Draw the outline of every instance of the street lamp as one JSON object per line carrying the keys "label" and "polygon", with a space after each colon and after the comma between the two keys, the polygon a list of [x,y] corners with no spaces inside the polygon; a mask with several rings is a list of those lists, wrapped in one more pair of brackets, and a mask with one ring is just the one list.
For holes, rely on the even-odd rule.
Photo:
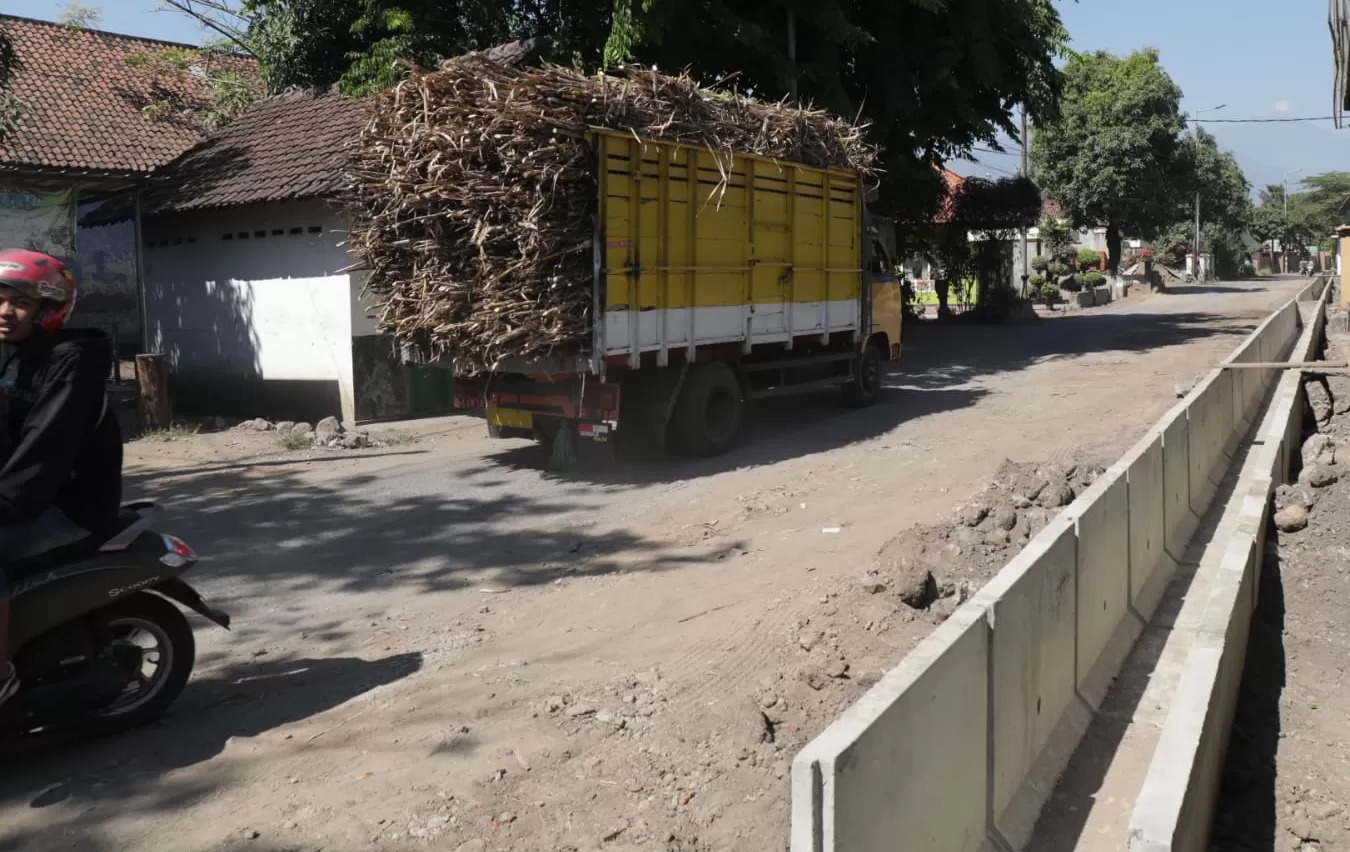
{"label": "street lamp", "polygon": [[1283,220],[1282,243],[1282,260],[1283,272],[1288,273],[1287,252],[1287,244],[1289,237],[1288,204],[1288,179],[1290,175],[1296,175],[1302,173],[1304,169],[1289,170],[1285,169],[1282,182],[1283,190]]}
{"label": "street lamp", "polygon": [[[1200,267],[1201,236],[1200,201],[1200,189],[1198,181],[1196,190],[1195,205],[1195,241],[1194,245],[1195,275],[1197,281],[1201,280]],[[1197,110],[1192,117],[1196,117],[1205,112],[1221,110],[1226,107],[1226,103],[1222,103],[1213,107]],[[1200,151],[1197,127],[1193,129],[1193,138],[1196,147],[1197,163],[1198,168]]]}

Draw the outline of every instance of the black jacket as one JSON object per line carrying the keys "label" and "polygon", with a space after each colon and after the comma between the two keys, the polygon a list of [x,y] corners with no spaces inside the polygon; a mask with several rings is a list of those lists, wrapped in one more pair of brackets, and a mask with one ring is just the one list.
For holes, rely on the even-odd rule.
{"label": "black jacket", "polygon": [[115,526],[121,498],[122,443],[116,417],[107,403],[105,382],[112,368],[112,350],[107,336],[100,331],[67,329],[53,334],[41,332],[18,346],[0,346],[0,399],[4,428],[0,435],[0,526],[31,522],[50,506],[60,509],[79,526],[99,534]]}

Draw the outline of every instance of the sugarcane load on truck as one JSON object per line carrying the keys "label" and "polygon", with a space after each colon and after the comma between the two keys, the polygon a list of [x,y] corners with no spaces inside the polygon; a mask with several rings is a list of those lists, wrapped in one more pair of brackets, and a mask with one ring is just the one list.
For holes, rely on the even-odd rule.
{"label": "sugarcane load on truck", "polygon": [[839,386],[849,405],[868,406],[878,398],[884,362],[899,356],[903,299],[893,265],[893,234],[870,219],[863,200],[878,158],[860,126],[821,111],[700,88],[691,78],[638,69],[592,77],[561,67],[517,68],[472,53],[406,80],[372,100],[348,194],[352,250],[367,271],[367,293],[380,306],[379,329],[423,362],[454,362],[457,406],[485,408],[491,434],[552,442],[577,438],[656,441],[698,456],[722,453],[738,439],[747,402],[801,388]]}

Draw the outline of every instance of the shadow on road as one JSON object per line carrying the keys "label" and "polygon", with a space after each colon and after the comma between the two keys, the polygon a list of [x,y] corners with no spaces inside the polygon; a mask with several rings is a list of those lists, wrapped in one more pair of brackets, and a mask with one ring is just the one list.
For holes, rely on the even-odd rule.
{"label": "shadow on road", "polygon": [[[839,404],[839,393],[829,390],[758,401],[748,409],[744,442],[725,455],[714,459],[662,458],[617,463],[589,458],[562,478],[618,486],[635,486],[692,480],[740,468],[774,464],[878,438],[904,424],[930,416],[974,406],[990,392],[987,384],[1001,376],[1049,362],[1106,353],[1138,353],[1178,346],[1210,337],[1236,337],[1254,328],[1264,313],[1247,318],[1192,312],[1168,312],[1161,306],[1153,312],[1071,314],[1024,326],[911,323],[906,329],[902,358],[888,366],[882,397],[872,409],[850,410]],[[495,467],[513,470],[548,471],[549,454],[529,442],[506,443],[473,471],[482,473]]]}
{"label": "shadow on road", "polygon": [[[23,833],[0,836],[0,852],[59,848],[95,852],[104,848],[96,832],[109,806],[119,810],[119,802],[145,811],[148,797],[157,797],[154,808],[177,813],[212,795],[230,779],[213,772],[213,782],[155,784],[171,773],[209,760],[221,754],[230,740],[255,736],[317,715],[407,677],[421,669],[420,654],[400,654],[371,662],[353,658],[280,660],[237,664],[192,681],[170,715],[155,725],[120,736],[96,740],[79,739],[70,735],[44,734],[0,745],[0,763],[8,767],[0,778],[0,806],[41,809],[64,803],[68,813],[75,804],[78,814],[63,823],[50,825],[38,835]],[[21,762],[23,771],[12,769]]]}

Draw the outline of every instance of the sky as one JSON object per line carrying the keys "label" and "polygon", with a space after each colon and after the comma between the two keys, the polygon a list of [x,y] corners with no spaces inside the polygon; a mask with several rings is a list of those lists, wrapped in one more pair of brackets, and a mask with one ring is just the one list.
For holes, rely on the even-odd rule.
{"label": "sky", "polygon": [[[1184,92],[1183,109],[1187,113],[1225,103],[1224,110],[1203,113],[1202,118],[1278,118],[1329,116],[1332,104],[1332,54],[1324,0],[1056,0],[1075,50],[1106,50],[1123,54],[1146,46],[1159,49],[1162,63]],[[1232,150],[1254,188],[1283,181],[1287,172],[1292,186],[1303,175],[1334,170],[1350,170],[1350,127],[1337,131],[1329,121],[1276,124],[1205,124],[1224,148]],[[198,43],[204,34],[192,21],[174,11],[158,11],[158,0],[109,0],[85,3],[101,9],[100,29],[172,41]],[[962,173],[1002,177],[1017,171],[1019,155],[978,154],[979,162],[955,164]],[[55,19],[66,5],[48,0],[0,0],[0,13]]]}

